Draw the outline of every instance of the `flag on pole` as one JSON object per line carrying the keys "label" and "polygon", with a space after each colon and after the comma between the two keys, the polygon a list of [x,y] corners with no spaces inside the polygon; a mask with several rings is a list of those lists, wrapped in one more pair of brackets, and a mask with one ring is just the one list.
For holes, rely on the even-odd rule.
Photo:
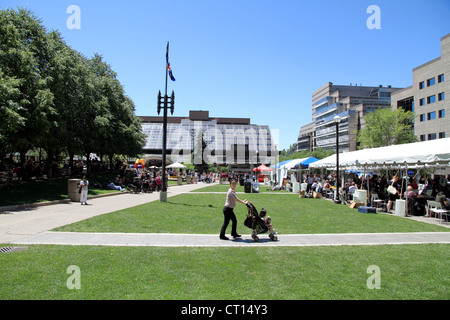
{"label": "flag on pole", "polygon": [[166,62],[167,68],[169,75],[169,76],[172,81],[176,81],[175,77],[173,75],[171,67],[169,61],[169,41],[167,45],[166,56]]}

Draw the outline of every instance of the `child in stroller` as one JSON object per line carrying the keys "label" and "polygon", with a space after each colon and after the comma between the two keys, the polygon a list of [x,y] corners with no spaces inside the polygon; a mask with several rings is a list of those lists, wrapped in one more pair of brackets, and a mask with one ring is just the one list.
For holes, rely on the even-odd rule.
{"label": "child in stroller", "polygon": [[266,216],[267,212],[263,207],[259,215],[252,202],[247,203],[248,212],[247,217],[245,221],[244,220],[244,225],[253,230],[252,235],[252,239],[256,242],[260,241],[259,240],[258,234],[267,233],[265,232],[269,231],[269,238],[274,241],[277,241],[278,239],[276,232],[274,231],[270,216]]}

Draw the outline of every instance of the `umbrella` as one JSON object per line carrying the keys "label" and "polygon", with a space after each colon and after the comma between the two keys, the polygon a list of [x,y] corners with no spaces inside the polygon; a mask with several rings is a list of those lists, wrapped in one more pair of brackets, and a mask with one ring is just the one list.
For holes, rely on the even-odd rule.
{"label": "umbrella", "polygon": [[174,163],[166,167],[169,168],[181,168],[183,169],[188,168],[182,164],[177,162],[178,163]]}
{"label": "umbrella", "polygon": [[261,171],[259,172],[268,171],[273,171],[273,169],[269,168],[263,164],[258,167],[253,169],[253,171]]}

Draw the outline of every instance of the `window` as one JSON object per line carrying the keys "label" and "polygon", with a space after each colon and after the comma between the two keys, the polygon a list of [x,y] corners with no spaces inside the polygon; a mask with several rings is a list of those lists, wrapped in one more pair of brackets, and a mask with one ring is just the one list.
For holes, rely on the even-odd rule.
{"label": "window", "polygon": [[426,114],[421,114],[420,117],[420,122],[424,122],[426,120],[425,115]]}
{"label": "window", "polygon": [[438,117],[440,118],[444,118],[445,116],[445,110],[443,109],[441,110],[439,110],[438,113]]}
{"label": "window", "polygon": [[439,135],[439,139],[441,139],[445,138],[445,132],[440,132]]}
{"label": "window", "polygon": [[438,83],[440,83],[444,81],[444,74],[442,74],[438,76]]}
{"label": "window", "polygon": [[435,84],[435,78],[431,78],[427,80],[427,87],[429,87]]}
{"label": "window", "polygon": [[425,98],[423,98],[419,100],[419,105],[422,106],[425,104]]}
{"label": "window", "polygon": [[422,135],[420,135],[420,141],[426,141],[426,135],[424,134]]}
{"label": "window", "polygon": [[436,133],[432,133],[434,134],[428,134],[428,140],[435,140],[436,138]]}
{"label": "window", "polygon": [[441,93],[439,93],[438,96],[438,101],[446,100],[445,99],[445,93],[443,92]]}
{"label": "window", "polygon": [[425,86],[425,85],[424,81],[423,81],[419,83],[419,89],[423,89]]}
{"label": "window", "polygon": [[434,95],[432,96],[427,97],[427,103],[430,104],[435,102],[436,100],[436,96]]}
{"label": "window", "polygon": [[436,112],[431,112],[427,114],[427,118],[428,120],[432,120],[436,119]]}

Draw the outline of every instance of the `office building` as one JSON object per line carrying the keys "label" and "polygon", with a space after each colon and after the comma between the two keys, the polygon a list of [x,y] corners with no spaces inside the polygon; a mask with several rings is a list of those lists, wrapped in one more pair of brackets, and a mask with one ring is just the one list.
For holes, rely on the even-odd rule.
{"label": "office building", "polygon": [[[166,147],[168,156],[172,161],[197,164],[202,162],[240,166],[241,164],[243,169],[248,170],[250,164],[270,163],[275,155],[276,146],[273,140],[270,127],[266,125],[256,125],[251,123],[249,118],[213,118],[209,116],[209,111],[190,111],[188,117],[179,117],[167,116],[167,142]],[[149,155],[162,155],[163,117],[155,116],[142,116],[142,129],[147,137],[144,152]]]}
{"label": "office building", "polygon": [[413,85],[398,91],[392,95],[392,104],[393,108],[403,108],[406,110],[414,111],[415,115],[414,124],[414,134],[422,141],[432,140],[442,138],[450,137],[449,99],[450,97],[450,34],[441,38],[441,56],[417,67],[412,70],[413,76]]}
{"label": "office building", "polygon": [[312,122],[300,128],[297,144],[297,151],[310,150],[314,150],[318,148],[329,149],[336,149],[336,126],[334,118],[340,116],[339,131],[339,149],[344,152],[357,150],[358,146],[356,140],[357,133],[361,128],[364,123],[364,118],[367,113],[372,112],[379,108],[391,108],[391,94],[400,89],[389,86],[384,87],[381,85],[375,87],[371,87],[358,85],[335,85],[329,82],[317,90],[312,94]]}

